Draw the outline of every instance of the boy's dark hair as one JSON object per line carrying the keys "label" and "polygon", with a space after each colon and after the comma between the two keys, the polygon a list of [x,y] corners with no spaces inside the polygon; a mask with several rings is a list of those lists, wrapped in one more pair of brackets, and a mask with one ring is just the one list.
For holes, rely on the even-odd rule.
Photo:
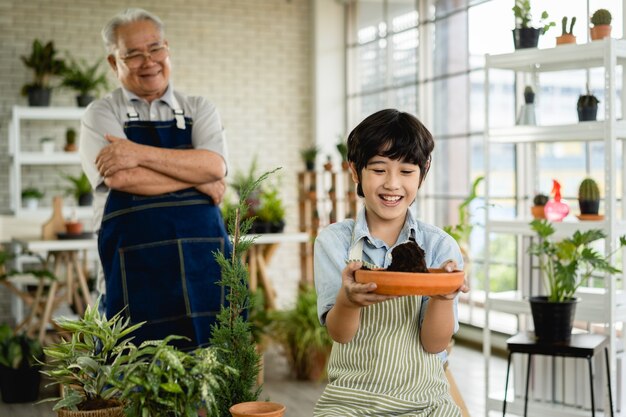
{"label": "boy's dark hair", "polygon": [[348,161],[354,163],[358,178],[357,193],[360,197],[364,197],[361,182],[361,172],[371,158],[378,155],[418,165],[420,169],[420,187],[430,167],[431,154],[434,148],[434,140],[427,128],[413,115],[393,109],[386,109],[377,112],[367,117],[349,133],[347,142],[348,150]]}

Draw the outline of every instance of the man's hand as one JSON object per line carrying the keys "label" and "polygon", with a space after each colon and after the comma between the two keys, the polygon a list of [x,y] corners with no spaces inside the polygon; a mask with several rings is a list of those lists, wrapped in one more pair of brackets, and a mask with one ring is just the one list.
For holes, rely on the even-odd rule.
{"label": "man's hand", "polygon": [[224,179],[219,180],[199,185],[194,187],[199,191],[211,197],[215,205],[219,205],[222,201],[226,188],[226,183]]}
{"label": "man's hand", "polygon": [[344,291],[346,301],[350,303],[350,307],[362,307],[367,306],[391,299],[396,298],[396,296],[382,295],[372,293],[377,287],[375,283],[370,283],[362,284],[355,281],[354,275],[355,271],[361,268],[362,264],[361,262],[351,262],[346,266],[342,272],[342,287],[341,291]]}
{"label": "man's hand", "polygon": [[139,166],[141,152],[144,145],[137,144],[129,140],[106,134],[105,138],[110,144],[101,150],[96,158],[96,166],[101,175],[105,178],[112,175],[121,170],[135,168]]}
{"label": "man's hand", "polygon": [[[453,292],[449,294],[441,295],[435,295],[431,296],[429,298],[446,300],[450,300],[454,299],[459,292],[467,293],[470,289],[465,279],[461,287],[457,289]],[[447,272],[451,272],[456,271],[458,267],[455,261],[451,260],[446,262],[440,267]]]}

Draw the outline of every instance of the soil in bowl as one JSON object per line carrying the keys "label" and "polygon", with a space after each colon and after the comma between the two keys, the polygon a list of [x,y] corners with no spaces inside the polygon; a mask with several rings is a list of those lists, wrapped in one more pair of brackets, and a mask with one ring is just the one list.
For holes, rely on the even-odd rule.
{"label": "soil in bowl", "polygon": [[373,282],[377,284],[377,288],[374,292],[378,294],[391,295],[431,295],[448,294],[456,290],[464,283],[464,271],[458,271],[448,272],[443,269],[435,268],[426,268],[424,252],[415,241],[409,241],[396,247],[392,252],[392,262],[387,270],[370,270],[362,269],[355,272],[355,280],[360,283],[366,283]]}

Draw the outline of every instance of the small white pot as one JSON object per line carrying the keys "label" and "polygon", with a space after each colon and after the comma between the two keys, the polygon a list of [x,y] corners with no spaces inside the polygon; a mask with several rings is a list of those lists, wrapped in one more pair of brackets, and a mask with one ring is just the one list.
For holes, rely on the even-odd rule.
{"label": "small white pot", "polygon": [[55,143],[51,141],[46,141],[41,143],[43,153],[53,153],[55,149]]}
{"label": "small white pot", "polygon": [[23,201],[24,207],[29,210],[35,210],[38,208],[38,204],[39,200],[35,198],[25,198]]}

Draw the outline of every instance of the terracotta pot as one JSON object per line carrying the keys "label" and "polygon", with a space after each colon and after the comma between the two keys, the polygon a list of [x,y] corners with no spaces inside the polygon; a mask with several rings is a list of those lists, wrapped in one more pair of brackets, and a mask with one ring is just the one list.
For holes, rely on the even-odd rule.
{"label": "terracotta pot", "polygon": [[556,37],[556,45],[569,44],[575,44],[576,42],[576,38],[574,35],[570,34],[565,34],[560,36]]}
{"label": "terracotta pot", "polygon": [[82,233],[83,229],[83,224],[79,222],[66,222],[65,226],[66,226],[67,235],[68,234],[77,235]]}
{"label": "terracotta pot", "polygon": [[610,37],[611,33],[612,26],[610,25],[600,25],[590,28],[590,36],[592,40],[600,40],[606,37]]}
{"label": "terracotta pot", "polygon": [[431,295],[448,294],[459,288],[463,283],[465,275],[463,271],[446,272],[442,269],[434,268],[429,268],[429,273],[422,273],[400,272],[381,270],[366,270],[362,269],[355,272],[355,278],[358,283],[368,283],[372,282],[376,283],[377,287],[374,293],[388,295]]}
{"label": "terracotta pot", "polygon": [[254,401],[252,402],[246,402],[233,405],[229,410],[233,417],[283,417],[286,408],[283,404],[272,402]]}
{"label": "terracotta pot", "polygon": [[531,209],[531,213],[534,219],[545,219],[545,206],[532,206]]}

